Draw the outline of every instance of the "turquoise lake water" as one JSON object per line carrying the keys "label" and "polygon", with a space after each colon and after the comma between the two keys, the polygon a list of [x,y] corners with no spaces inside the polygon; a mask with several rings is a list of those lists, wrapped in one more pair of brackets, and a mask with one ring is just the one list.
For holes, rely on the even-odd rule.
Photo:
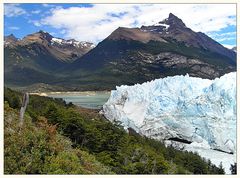
{"label": "turquoise lake water", "polygon": [[47,96],[55,98],[61,98],[67,102],[67,103],[71,102],[76,105],[79,106],[86,108],[93,109],[101,109],[101,108],[107,101],[110,96],[110,92],[106,92],[104,91],[102,92],[65,92],[47,93]]}

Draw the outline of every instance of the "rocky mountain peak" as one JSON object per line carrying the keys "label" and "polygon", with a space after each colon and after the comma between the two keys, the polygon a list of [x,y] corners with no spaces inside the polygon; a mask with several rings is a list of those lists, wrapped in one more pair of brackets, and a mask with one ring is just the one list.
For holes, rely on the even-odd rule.
{"label": "rocky mountain peak", "polygon": [[7,36],[5,36],[5,39],[10,39],[15,41],[19,40],[12,34],[11,34]]}
{"label": "rocky mountain peak", "polygon": [[60,62],[58,61],[65,62],[71,62],[85,54],[89,51],[95,47],[95,45],[89,42],[86,42],[78,41],[74,39],[65,40],[65,39],[52,36],[51,34],[42,30],[41,30],[34,33],[30,34],[19,40],[13,35],[12,34],[8,36],[4,37],[4,47],[8,47],[9,49],[13,49],[16,47],[18,47],[25,50],[20,56],[24,56],[26,52],[30,55],[39,56],[43,54],[45,54],[54,58],[55,62]]}
{"label": "rocky mountain peak", "polygon": [[164,19],[164,20],[159,22],[158,24],[165,24],[171,26],[169,27],[180,28],[185,28],[186,26],[181,19],[174,15],[175,14],[170,13],[168,17],[169,18]]}
{"label": "rocky mountain peak", "polygon": [[237,47],[232,47],[234,48],[230,49],[236,53],[237,51]]}
{"label": "rocky mountain peak", "polygon": [[175,32],[180,30],[181,31],[185,31],[185,30],[187,27],[186,26],[181,19],[174,15],[175,14],[170,13],[168,17],[168,18],[165,19],[155,24],[148,26],[143,26],[142,25],[141,30],[145,32],[156,33],[163,35],[168,35],[170,33],[174,34]]}
{"label": "rocky mountain peak", "polygon": [[52,35],[51,35],[47,32],[41,30],[38,32],[34,34],[39,35],[40,38],[45,39],[48,41],[51,41],[53,37]]}
{"label": "rocky mountain peak", "polygon": [[34,42],[43,43],[47,44],[50,43],[53,37],[53,36],[48,33],[41,30],[35,33],[31,34],[30,34],[24,37],[22,41],[24,43],[30,43]]}
{"label": "rocky mountain peak", "polygon": [[15,44],[18,40],[18,38],[17,38],[12,34],[9,35],[4,37],[4,45],[7,46],[11,46],[15,45]]}
{"label": "rocky mountain peak", "polygon": [[4,41],[6,41],[11,42],[9,41],[14,42],[18,41],[18,38],[17,38],[12,34],[9,35],[4,37]]}

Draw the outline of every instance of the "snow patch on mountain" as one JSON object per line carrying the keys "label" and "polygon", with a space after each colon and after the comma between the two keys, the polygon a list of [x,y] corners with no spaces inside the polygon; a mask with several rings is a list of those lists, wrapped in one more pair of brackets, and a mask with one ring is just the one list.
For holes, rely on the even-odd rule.
{"label": "snow patch on mountain", "polygon": [[210,150],[220,150],[235,155],[236,149],[236,71],[212,80],[198,78],[186,76],[180,76],[168,77],[141,84],[137,84],[133,86],[121,86],[112,91],[109,99],[103,107],[103,112],[106,118],[112,121],[116,120],[121,122],[125,129],[132,128],[139,133],[146,136],[160,140],[175,140],[190,143],[191,147],[195,148],[199,147]]}
{"label": "snow patch on mountain", "polygon": [[60,45],[72,45],[78,48],[94,48],[95,46],[94,44],[87,42],[84,41],[82,42],[77,41],[73,39],[68,40],[60,39],[62,38],[57,38],[53,37],[51,40],[51,44],[55,44],[53,43]]}
{"label": "snow patch on mountain", "polygon": [[162,23],[156,23],[158,24],[154,24],[154,26],[163,26],[165,31],[167,31],[170,26],[171,25],[169,25]]}
{"label": "snow patch on mountain", "polygon": [[63,40],[64,39],[56,38],[52,38],[51,41],[57,43],[61,44]]}
{"label": "snow patch on mountain", "polygon": [[96,46],[93,44],[88,42],[82,41],[84,42],[80,42],[77,44],[85,47],[95,48],[94,47]]}

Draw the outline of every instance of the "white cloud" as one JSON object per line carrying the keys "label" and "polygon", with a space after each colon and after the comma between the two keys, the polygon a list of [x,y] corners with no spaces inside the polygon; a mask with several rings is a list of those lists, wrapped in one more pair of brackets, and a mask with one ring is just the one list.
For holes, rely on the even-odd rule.
{"label": "white cloud", "polygon": [[[149,25],[160,21],[168,17],[169,13],[171,12],[183,20],[186,25],[196,31],[201,31],[207,33],[220,31],[222,29],[230,25],[236,25],[236,6],[233,4],[205,4],[201,5],[197,4],[96,4],[92,7],[76,7],[64,8],[60,7],[51,9],[51,14],[40,20],[39,23],[53,27],[61,30],[65,30],[65,37],[79,39],[77,40],[97,42],[100,41],[109,35],[114,30],[120,26],[128,27],[132,27],[144,25]],[[123,14],[125,15],[118,15]]]}
{"label": "white cloud", "polygon": [[223,44],[222,43],[223,46],[229,49],[233,49],[231,48],[236,47],[236,45]]}
{"label": "white cloud", "polygon": [[208,34],[215,37],[219,37],[232,36],[236,36],[236,31],[232,32],[228,32],[219,34],[217,33],[210,33]]}
{"label": "white cloud", "polygon": [[49,32],[49,35],[50,33],[53,37],[54,36],[57,34],[55,32]]}
{"label": "white cloud", "polygon": [[218,33],[214,32],[216,33],[207,33],[207,35],[211,36],[213,39],[218,41],[219,42],[234,40],[236,40],[236,31],[232,32]]}
{"label": "white cloud", "polygon": [[30,20],[29,18],[28,23],[32,23],[34,26],[39,27],[43,25],[37,20]]}
{"label": "white cloud", "polygon": [[66,29],[65,31],[64,29],[59,32],[61,34],[65,34],[66,33]]}
{"label": "white cloud", "polygon": [[48,4],[44,4],[46,3],[42,4],[43,7],[48,7]]}
{"label": "white cloud", "polygon": [[8,29],[13,30],[19,30],[20,28],[15,26],[11,26],[9,27],[8,28]]}
{"label": "white cloud", "polygon": [[4,15],[8,17],[13,17],[21,15],[26,14],[26,11],[22,8],[18,5],[20,4],[5,4],[4,7]]}
{"label": "white cloud", "polygon": [[233,40],[237,38],[234,37],[224,37],[220,38],[213,38],[219,42]]}
{"label": "white cloud", "polygon": [[37,22],[39,21],[34,21],[33,24],[38,27],[42,26],[41,23]]}
{"label": "white cloud", "polygon": [[30,12],[33,14],[38,14],[42,11],[40,10],[34,10]]}
{"label": "white cloud", "polygon": [[52,7],[54,5],[43,3],[45,4],[42,4],[43,7]]}

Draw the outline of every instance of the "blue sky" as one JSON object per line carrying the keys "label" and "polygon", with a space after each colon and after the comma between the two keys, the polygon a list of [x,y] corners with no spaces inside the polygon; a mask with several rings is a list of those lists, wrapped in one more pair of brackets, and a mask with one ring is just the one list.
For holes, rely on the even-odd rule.
{"label": "blue sky", "polygon": [[[38,26],[37,23],[40,19],[48,15],[50,15],[50,10],[57,7],[61,6],[65,8],[68,8],[73,6],[80,7],[90,7],[93,5],[87,4],[37,4],[33,3],[31,4],[5,4],[5,8],[7,6],[12,9],[12,11],[8,13],[11,15],[6,15],[6,12],[4,12],[4,33],[5,35],[14,34],[17,38],[22,38],[28,34],[30,34],[40,30],[42,30],[53,33],[53,34],[61,37],[63,35],[58,33],[59,30],[48,25],[44,26]],[[19,8],[23,10],[24,11],[14,11],[15,8]]]}
{"label": "blue sky", "polygon": [[168,17],[170,12],[176,15],[183,20],[186,25],[195,31],[200,31],[205,33],[220,43],[226,46],[231,47],[236,45],[236,6],[233,4],[123,4],[119,5],[109,4],[4,4],[4,35],[14,34],[17,38],[22,38],[27,35],[42,30],[46,31],[54,36],[68,39],[73,38],[82,41],[88,41],[97,43],[105,38],[114,30],[120,26],[129,27],[139,27],[142,25],[150,25],[158,22]]}

